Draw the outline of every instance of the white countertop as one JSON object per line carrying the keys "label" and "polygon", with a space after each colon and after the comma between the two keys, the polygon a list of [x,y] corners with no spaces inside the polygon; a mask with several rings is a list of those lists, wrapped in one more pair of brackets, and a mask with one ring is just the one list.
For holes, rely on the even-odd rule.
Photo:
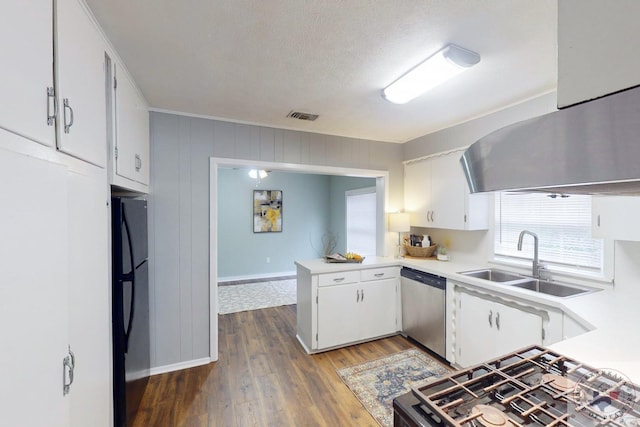
{"label": "white countertop", "polygon": [[424,260],[405,258],[375,257],[367,257],[362,264],[327,264],[321,259],[295,262],[298,266],[308,269],[311,274],[334,272],[397,265],[412,268],[458,281],[477,288],[557,308],[568,314],[577,321],[592,330],[586,333],[552,345],[551,349],[597,368],[613,369],[625,375],[636,384],[640,384],[640,334],[638,330],[640,323],[640,291],[636,296],[618,292],[613,288],[567,298],[559,298],[461,275],[458,272],[487,268],[488,265],[468,264],[450,261]]}

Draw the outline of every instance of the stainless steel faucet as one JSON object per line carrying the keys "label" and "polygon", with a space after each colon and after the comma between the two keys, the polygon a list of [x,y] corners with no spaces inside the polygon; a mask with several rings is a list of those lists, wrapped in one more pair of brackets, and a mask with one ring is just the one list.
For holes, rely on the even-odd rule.
{"label": "stainless steel faucet", "polygon": [[525,234],[532,236],[534,240],[534,253],[532,265],[532,274],[534,278],[539,279],[540,277],[540,271],[541,267],[539,263],[538,250],[538,236],[534,233],[527,230],[523,230],[520,234],[518,240],[517,248],[520,252],[522,249],[523,238]]}

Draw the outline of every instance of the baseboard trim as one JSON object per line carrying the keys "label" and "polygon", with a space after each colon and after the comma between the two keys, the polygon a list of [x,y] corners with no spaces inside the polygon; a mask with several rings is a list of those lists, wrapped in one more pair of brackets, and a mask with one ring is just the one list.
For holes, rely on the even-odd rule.
{"label": "baseboard trim", "polygon": [[165,365],[157,367],[152,367],[150,370],[150,374],[151,376],[165,373],[172,372],[204,365],[211,363],[211,358],[207,357],[205,358],[197,359],[173,364]]}
{"label": "baseboard trim", "polygon": [[263,279],[268,279],[284,277],[295,276],[297,271],[292,271],[288,272],[266,273],[260,274],[240,276],[236,276],[218,277],[217,282],[219,284],[225,282],[230,282],[247,281]]}

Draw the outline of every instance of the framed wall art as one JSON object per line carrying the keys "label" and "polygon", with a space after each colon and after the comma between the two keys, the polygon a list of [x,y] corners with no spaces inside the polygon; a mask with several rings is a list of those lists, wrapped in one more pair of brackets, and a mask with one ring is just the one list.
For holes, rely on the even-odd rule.
{"label": "framed wall art", "polygon": [[253,190],[253,229],[254,233],[274,232],[282,232],[282,190]]}

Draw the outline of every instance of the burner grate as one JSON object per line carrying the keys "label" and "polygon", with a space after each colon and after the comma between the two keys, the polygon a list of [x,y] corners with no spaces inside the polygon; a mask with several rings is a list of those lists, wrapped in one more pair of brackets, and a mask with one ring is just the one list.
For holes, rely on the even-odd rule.
{"label": "burner grate", "polygon": [[539,346],[532,346],[476,366],[452,373],[426,385],[413,389],[413,394],[447,426],[541,425],[578,427],[587,426],[640,426],[640,415],[638,411],[640,392],[637,386],[621,376],[593,368]]}

